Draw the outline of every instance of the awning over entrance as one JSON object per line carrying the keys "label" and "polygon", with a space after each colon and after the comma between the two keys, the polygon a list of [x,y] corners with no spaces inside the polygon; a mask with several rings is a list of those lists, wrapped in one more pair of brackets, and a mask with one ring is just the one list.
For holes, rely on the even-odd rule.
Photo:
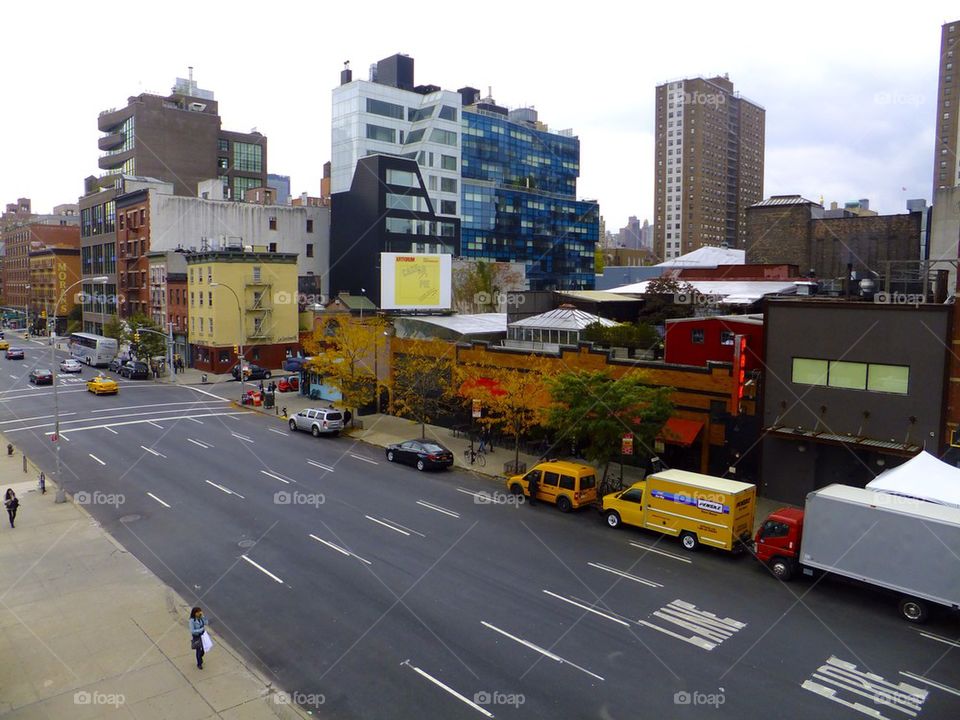
{"label": "awning over entrance", "polygon": [[837,434],[812,430],[805,430],[780,426],[775,426],[764,430],[770,436],[785,439],[814,442],[840,446],[844,446],[860,450],[865,450],[888,454],[912,457],[924,449],[919,445],[908,442],[885,441],[871,438]]}
{"label": "awning over entrance", "polygon": [[667,421],[656,438],[666,443],[687,447],[691,446],[696,440],[703,426],[703,422],[681,418],[671,417]]}

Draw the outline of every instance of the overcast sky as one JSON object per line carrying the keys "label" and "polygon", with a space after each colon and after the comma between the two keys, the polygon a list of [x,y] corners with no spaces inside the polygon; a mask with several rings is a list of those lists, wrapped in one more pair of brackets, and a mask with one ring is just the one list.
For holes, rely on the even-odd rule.
{"label": "overcast sky", "polygon": [[405,2],[170,2],[100,6],[88,2],[4,4],[0,59],[4,80],[0,114],[0,205],[30,196],[35,212],[49,212],[55,204],[78,201],[84,176],[99,174],[96,119],[100,111],[125,105],[128,97],[143,92],[166,93],[191,64],[200,87],[214,91],[225,129],[245,132],[255,127],[269,138],[269,172],[291,175],[293,193],[319,194],[323,163],[330,158],[330,98],[344,61],[350,59],[355,78],[367,78],[369,64],[399,51],[415,57],[415,81],[454,90],[464,85],[491,89],[497,102],[510,108],[533,105],[551,129],[572,128],[582,144],[578,197],[598,200],[609,230],[623,226],[630,214],[649,219],[653,205],[654,87],[665,80],[728,73],[739,93],[766,108],[765,195],[794,193],[841,202],[865,197],[882,213],[903,212],[907,198],[930,198],[940,29],[944,22],[960,19],[960,4],[943,1],[891,5],[872,3],[655,3],[660,11],[626,2]]}

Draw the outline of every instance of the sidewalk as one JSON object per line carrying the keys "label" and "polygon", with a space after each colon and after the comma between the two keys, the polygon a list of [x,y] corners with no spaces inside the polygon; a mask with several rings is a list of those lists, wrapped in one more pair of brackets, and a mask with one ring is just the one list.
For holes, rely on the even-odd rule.
{"label": "sidewalk", "polygon": [[46,495],[39,494],[35,467],[23,474],[20,452],[0,459],[0,489],[12,487],[21,500],[15,529],[10,529],[4,512],[0,529],[0,716],[14,720],[32,720],[122,718],[136,720],[299,720],[308,716],[295,705],[283,703],[288,697],[246,664],[219,636],[215,616],[210,631],[215,643],[202,670],[197,670],[186,624],[190,605],[123,549],[89,515],[71,502],[55,505],[56,488],[49,482]]}

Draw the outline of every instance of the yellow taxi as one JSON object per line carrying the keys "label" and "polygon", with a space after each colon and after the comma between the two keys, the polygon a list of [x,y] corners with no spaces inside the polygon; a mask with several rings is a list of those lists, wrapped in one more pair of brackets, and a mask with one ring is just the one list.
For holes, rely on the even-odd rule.
{"label": "yellow taxi", "polygon": [[524,475],[516,475],[508,478],[506,484],[508,491],[515,495],[529,496],[529,485],[531,480],[535,478],[537,482],[537,490],[536,499],[555,504],[561,511],[565,512],[595,503],[597,499],[596,470],[591,466],[567,461],[549,460],[538,464]]}
{"label": "yellow taxi", "polygon": [[92,379],[86,383],[87,390],[97,395],[106,394],[117,394],[119,389],[118,382],[101,375]]}
{"label": "yellow taxi", "polygon": [[8,341],[4,339],[0,339],[0,351],[5,351],[9,349],[10,347],[9,341]]}

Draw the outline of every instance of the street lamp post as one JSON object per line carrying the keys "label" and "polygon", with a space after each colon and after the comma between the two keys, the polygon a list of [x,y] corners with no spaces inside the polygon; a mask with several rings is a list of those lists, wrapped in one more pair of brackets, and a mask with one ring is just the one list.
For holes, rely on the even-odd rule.
{"label": "street lamp post", "polygon": [[24,307],[24,337],[27,338],[29,334],[29,292],[31,288],[30,284],[24,285],[24,290],[26,291]]}
{"label": "street lamp post", "polygon": [[[57,312],[60,304],[72,288],[83,283],[82,279],[65,288],[53,308],[52,327],[53,329],[50,334],[51,346],[51,372],[53,380],[55,413],[54,433],[56,470],[55,475],[55,481],[57,485],[57,491],[55,499],[56,504],[66,502],[65,486],[61,479],[61,462],[60,447],[61,443],[59,430],[60,426],[60,421],[58,397],[58,381],[56,357],[56,334]],[[90,278],[89,283],[102,285],[109,279],[105,276]]]}
{"label": "street lamp post", "polygon": [[237,303],[240,321],[238,351],[238,373],[241,384],[241,405],[245,396],[244,356],[245,320],[243,308],[239,297],[235,290],[228,285],[216,282],[211,282],[208,286],[212,288],[222,287],[230,291]]}

